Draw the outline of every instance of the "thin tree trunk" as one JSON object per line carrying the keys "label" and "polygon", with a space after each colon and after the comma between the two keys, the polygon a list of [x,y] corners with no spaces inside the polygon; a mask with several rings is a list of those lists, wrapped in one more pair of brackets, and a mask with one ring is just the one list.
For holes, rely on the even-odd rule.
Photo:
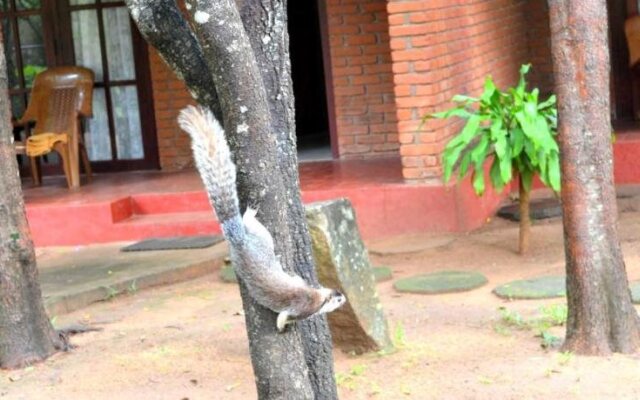
{"label": "thin tree trunk", "polygon": [[14,148],[11,121],[11,107],[8,96],[7,73],[3,41],[0,36],[0,368],[20,368],[45,359],[63,347],[63,342],[50,323],[43,306],[33,245],[28,226]]}
{"label": "thin tree trunk", "polygon": [[530,212],[530,192],[526,188],[523,182],[523,179],[519,179],[519,209],[520,217],[519,240],[519,252],[522,256],[528,252],[530,240],[530,229],[531,225]]}
{"label": "thin tree trunk", "polygon": [[[287,2],[282,0],[257,0],[243,3],[239,11],[251,43],[266,90],[271,116],[271,130],[278,135],[279,149],[278,162],[290,204],[286,208],[289,231],[292,241],[287,244],[293,246],[283,251],[287,258],[286,264],[294,266],[295,272],[313,286],[318,287],[319,283],[311,250],[311,242],[299,187],[294,99],[289,56],[289,37],[287,27]],[[326,315],[323,314],[298,322],[298,328],[302,336],[310,378],[316,400],[328,400],[337,398],[337,393],[333,364],[332,341]]]}
{"label": "thin tree trunk", "polygon": [[630,353],[636,351],[640,343],[640,326],[637,314],[632,304],[617,229],[617,210],[613,174],[609,93],[609,61],[606,0],[549,0],[552,37],[552,49],[559,113],[559,137],[562,160],[562,195],[567,277],[568,316],[566,340],[563,349],[581,354],[602,355],[612,352]]}

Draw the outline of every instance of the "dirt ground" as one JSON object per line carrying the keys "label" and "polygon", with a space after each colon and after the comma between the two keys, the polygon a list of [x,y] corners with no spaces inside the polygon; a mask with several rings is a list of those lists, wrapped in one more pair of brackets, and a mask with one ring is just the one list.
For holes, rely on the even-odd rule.
{"label": "dirt ground", "polygon": [[[515,254],[518,232],[516,223],[494,220],[472,234],[455,236],[452,241],[430,238],[439,245],[422,251],[382,256],[372,255],[373,264],[392,266],[394,278],[447,268],[479,270],[490,279],[486,286],[467,293],[427,296],[395,293],[391,281],[378,284],[378,288],[394,339],[400,348],[394,353],[352,356],[335,349],[335,365],[341,399],[640,399],[640,361],[638,356],[582,357],[542,349],[534,331],[501,327],[502,321],[498,308],[503,307],[526,318],[538,315],[542,306],[563,303],[561,299],[546,301],[502,301],[490,292],[497,285],[515,279],[563,273],[561,222],[555,219],[535,224],[533,230],[532,253],[524,258]],[[216,275],[194,281],[138,292],[95,305],[71,314],[54,317],[56,326],[78,321],[102,326],[104,330],[73,337],[73,343],[79,347],[69,353],[59,354],[44,363],[20,371],[0,372],[0,399],[226,399],[235,400],[256,398],[239,295],[235,285],[222,283]],[[630,280],[640,279],[640,212],[625,212],[621,218],[621,234]],[[553,333],[562,337],[564,328],[554,328]]]}

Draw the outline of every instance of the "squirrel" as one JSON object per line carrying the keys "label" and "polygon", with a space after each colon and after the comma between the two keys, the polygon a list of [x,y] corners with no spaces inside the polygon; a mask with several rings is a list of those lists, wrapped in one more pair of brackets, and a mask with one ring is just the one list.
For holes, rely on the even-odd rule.
{"label": "squirrel", "polygon": [[310,287],[300,276],[293,276],[285,272],[276,257],[273,239],[270,233],[256,218],[257,211],[249,207],[241,217],[236,185],[236,169],[232,159],[223,128],[210,111],[202,107],[188,106],[179,113],[178,122],[181,128],[190,135],[195,162],[208,194],[210,202],[214,209],[230,247],[230,256],[237,274],[247,287],[250,294],[259,304],[277,313],[277,331],[283,332],[287,324],[319,314],[331,312],[343,305],[347,298],[339,291],[322,287],[318,288]]}

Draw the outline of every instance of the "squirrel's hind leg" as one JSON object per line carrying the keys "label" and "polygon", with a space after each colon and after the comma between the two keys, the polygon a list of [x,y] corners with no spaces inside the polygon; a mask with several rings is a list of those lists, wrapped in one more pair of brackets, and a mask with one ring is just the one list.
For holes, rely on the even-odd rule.
{"label": "squirrel's hind leg", "polygon": [[277,329],[279,333],[283,333],[286,327],[286,325],[292,322],[293,321],[288,319],[290,315],[288,311],[283,311],[278,314],[277,321]]}

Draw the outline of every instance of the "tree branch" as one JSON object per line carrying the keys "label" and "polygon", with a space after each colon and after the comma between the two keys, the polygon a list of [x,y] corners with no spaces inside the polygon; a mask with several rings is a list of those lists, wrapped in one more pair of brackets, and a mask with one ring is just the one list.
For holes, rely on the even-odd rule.
{"label": "tree branch", "polygon": [[184,81],[193,97],[201,104],[210,108],[217,118],[221,120],[221,111],[212,76],[204,59],[202,50],[193,32],[187,23],[175,0],[125,0],[132,17],[143,36],[158,52],[167,65]]}

